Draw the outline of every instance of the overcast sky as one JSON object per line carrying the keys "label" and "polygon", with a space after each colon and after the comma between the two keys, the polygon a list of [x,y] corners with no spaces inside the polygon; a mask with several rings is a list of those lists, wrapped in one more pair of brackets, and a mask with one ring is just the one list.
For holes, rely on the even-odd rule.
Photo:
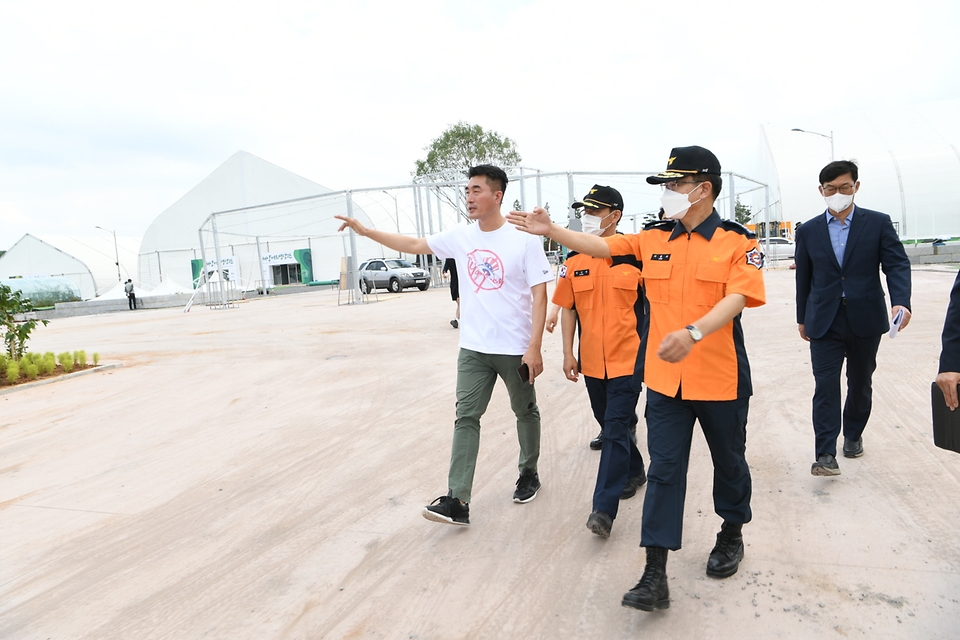
{"label": "overcast sky", "polygon": [[830,114],[960,97],[960,1],[946,0],[653,2],[639,1],[397,1],[57,2],[0,0],[0,249],[8,248],[26,232],[91,235],[98,224],[125,236],[141,236],[153,219],[241,148],[333,190],[405,183],[428,142],[460,119],[514,138],[525,165],[545,170],[660,170],[672,146],[699,144],[714,150],[725,169],[750,174],[757,162],[761,123],[780,122],[803,128],[811,121],[828,123]]}

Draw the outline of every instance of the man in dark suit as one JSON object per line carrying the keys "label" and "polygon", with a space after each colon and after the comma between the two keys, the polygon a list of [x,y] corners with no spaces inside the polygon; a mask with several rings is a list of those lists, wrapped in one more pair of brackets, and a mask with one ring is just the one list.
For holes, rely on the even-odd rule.
{"label": "man in dark suit", "polygon": [[960,381],[960,274],[959,272],[953,287],[942,334],[942,349],[940,357],[939,372],[936,381],[943,393],[946,404],[951,411],[956,410],[959,404],[958,399],[957,386]]}
{"label": "man in dark suit", "polygon": [[[824,167],[819,176],[820,191],[827,203],[827,211],[804,223],[796,233],[796,285],[797,319],[800,336],[810,342],[811,362],[816,384],[812,412],[816,443],[816,459],[810,472],[817,476],[832,476],[841,474],[836,459],[837,439],[842,430],[844,436],[843,453],[846,458],[863,456],[862,434],[870,415],[872,403],[872,380],[880,338],[890,329],[879,271],[884,271],[891,300],[891,319],[902,313],[901,329],[906,328],[910,319],[911,274],[909,261],[889,217],[885,214],[854,206],[853,199],[859,188],[857,164],[849,161],[835,161]],[[840,373],[846,359],[847,397],[841,413]]]}

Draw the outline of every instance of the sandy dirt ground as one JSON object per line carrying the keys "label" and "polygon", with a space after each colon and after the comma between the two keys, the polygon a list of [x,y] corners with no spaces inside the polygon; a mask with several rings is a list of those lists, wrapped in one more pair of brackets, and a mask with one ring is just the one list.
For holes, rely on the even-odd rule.
{"label": "sandy dirt ground", "polygon": [[914,320],[897,340],[882,339],[874,388],[875,405],[860,460],[840,459],[841,477],[812,477],[813,437],[809,414],[813,384],[808,349],[795,332],[793,271],[767,271],[768,305],[743,314],[755,386],[748,428],[748,456],[754,479],[754,521],[745,527],[746,555],[738,574],[725,580],[707,579],[703,570],[721,520],[712,511],[710,457],[699,430],[694,439],[684,524],[684,548],[669,555],[670,610],[647,613],[621,607],[620,599],[642,574],[643,552],[638,546],[643,492],[623,503],[610,539],[600,539],[585,528],[599,456],[586,445],[597,432],[582,385],[562,378],[559,333],[544,337],[546,372],[536,383],[543,420],[540,495],[526,506],[512,503],[518,446],[505,391],[499,384],[485,418],[469,529],[433,523],[421,517],[422,506],[444,493],[453,419],[457,333],[448,323],[455,309],[445,288],[381,296],[375,304],[338,307],[336,291],[253,299],[232,310],[151,310],[57,320],[36,332],[33,351],[87,350],[123,367],[0,395],[0,637],[5,639],[260,638],[955,638],[960,629],[960,456],[933,446],[929,386],[936,373],[941,327],[955,270],[914,270]]}

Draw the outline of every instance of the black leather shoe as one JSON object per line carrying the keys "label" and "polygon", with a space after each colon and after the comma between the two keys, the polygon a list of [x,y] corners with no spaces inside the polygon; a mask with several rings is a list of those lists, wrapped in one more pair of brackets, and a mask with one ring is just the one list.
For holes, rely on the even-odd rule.
{"label": "black leather shoe", "polygon": [[608,538],[611,532],[613,521],[612,517],[606,513],[599,511],[592,512],[587,521],[586,526],[589,529],[595,534],[604,538]]}
{"label": "black leather shoe", "polygon": [[827,454],[819,456],[817,462],[813,463],[811,470],[812,475],[817,476],[833,476],[840,475],[841,471],[836,461],[835,456]]}
{"label": "black leather shoe", "polygon": [[590,441],[589,446],[590,450],[601,450],[603,442],[603,432],[601,431],[594,439]]}
{"label": "black leather shoe", "polygon": [[843,456],[849,458],[856,458],[862,456],[864,452],[862,444],[862,438],[855,440],[850,439],[845,437],[843,447]]}
{"label": "black leather shoe", "polygon": [[641,470],[641,474],[628,478],[619,500],[623,500],[631,498],[636,494],[639,488],[645,484],[647,480],[645,472]]}
{"label": "black leather shoe", "polygon": [[716,545],[711,552],[708,561],[706,571],[707,576],[715,578],[724,578],[734,575],[738,570],[739,564],[744,556],[744,548],[741,530],[742,525],[723,522],[721,530],[717,535]]}
{"label": "black leather shoe", "polygon": [[645,611],[652,611],[656,609],[668,609],[670,604],[667,578],[665,569],[668,549],[659,547],[646,547],[646,564],[644,572],[638,584],[623,596],[622,606],[635,608]]}

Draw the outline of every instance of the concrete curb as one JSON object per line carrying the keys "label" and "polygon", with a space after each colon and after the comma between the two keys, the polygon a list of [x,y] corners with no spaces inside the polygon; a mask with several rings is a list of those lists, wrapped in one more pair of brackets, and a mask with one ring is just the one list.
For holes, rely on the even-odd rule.
{"label": "concrete curb", "polygon": [[123,363],[112,363],[114,364],[100,365],[75,372],[51,378],[36,381],[19,385],[4,389],[0,389],[0,395],[4,395],[22,390],[52,383],[67,379],[81,376],[104,370],[122,367]]}

